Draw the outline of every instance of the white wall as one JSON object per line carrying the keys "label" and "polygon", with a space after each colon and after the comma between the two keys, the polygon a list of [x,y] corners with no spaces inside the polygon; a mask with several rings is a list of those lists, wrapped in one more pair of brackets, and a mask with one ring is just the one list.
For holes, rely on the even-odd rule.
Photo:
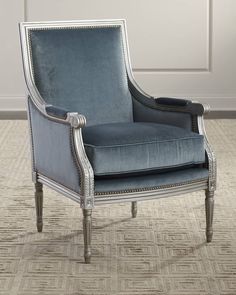
{"label": "white wall", "polygon": [[32,0],[0,0],[0,37],[2,41],[0,48],[0,110],[19,110],[25,108],[24,99],[24,85],[21,64],[18,30],[17,23],[21,21],[60,20],[108,18],[125,18],[127,21],[130,45],[131,58],[136,78],[145,91],[155,96],[191,97],[196,100],[209,103],[214,110],[236,110],[236,61],[235,57],[236,47],[236,0],[108,0],[42,0],[38,1]]}

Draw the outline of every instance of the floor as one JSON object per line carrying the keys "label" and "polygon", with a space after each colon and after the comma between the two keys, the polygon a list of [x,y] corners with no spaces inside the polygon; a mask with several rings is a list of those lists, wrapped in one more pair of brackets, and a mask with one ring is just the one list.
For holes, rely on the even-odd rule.
{"label": "floor", "polygon": [[151,294],[196,295],[236,295],[236,131],[236,120],[207,120],[206,125],[209,139],[215,150],[218,161],[218,186],[216,197],[213,243],[205,244],[204,192],[160,200],[138,203],[138,215],[136,219],[131,218],[129,203],[98,207],[93,212],[93,259],[90,266],[83,263],[82,215],[79,206],[72,201],[45,188],[44,217],[44,233],[36,233],[33,188],[31,180],[27,121],[0,121],[0,267],[0,295],[28,294],[59,295],[65,294],[82,295],[147,295]]}

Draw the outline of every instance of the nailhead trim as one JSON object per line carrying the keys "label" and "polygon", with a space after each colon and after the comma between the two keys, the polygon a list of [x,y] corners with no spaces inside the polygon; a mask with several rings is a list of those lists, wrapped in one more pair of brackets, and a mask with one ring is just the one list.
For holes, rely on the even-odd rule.
{"label": "nailhead trim", "polygon": [[188,181],[180,183],[167,185],[155,186],[150,188],[132,189],[118,191],[100,192],[95,193],[96,196],[109,195],[119,194],[130,193],[138,192],[149,191],[157,190],[161,189],[177,187],[183,186],[189,184],[197,183],[208,179],[206,178],[202,178],[192,181]]}

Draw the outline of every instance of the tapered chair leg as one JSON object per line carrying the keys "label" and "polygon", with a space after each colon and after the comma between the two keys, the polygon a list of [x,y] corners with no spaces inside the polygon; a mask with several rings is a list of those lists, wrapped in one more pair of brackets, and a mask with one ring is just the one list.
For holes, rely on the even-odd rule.
{"label": "tapered chair leg", "polygon": [[91,260],[91,242],[92,224],[92,209],[83,209],[83,226],[84,244],[84,253],[85,263],[89,264]]}
{"label": "tapered chair leg", "polygon": [[36,215],[36,223],[38,232],[42,232],[43,226],[43,185],[41,183],[37,182],[36,184],[35,182],[35,197]]}
{"label": "tapered chair leg", "polygon": [[132,218],[136,218],[137,214],[137,201],[133,201],[131,205],[131,208]]}
{"label": "tapered chair leg", "polygon": [[206,190],[205,206],[206,216],[206,239],[208,243],[212,241],[213,231],[213,225],[212,227],[213,220],[214,202],[214,191],[212,191]]}

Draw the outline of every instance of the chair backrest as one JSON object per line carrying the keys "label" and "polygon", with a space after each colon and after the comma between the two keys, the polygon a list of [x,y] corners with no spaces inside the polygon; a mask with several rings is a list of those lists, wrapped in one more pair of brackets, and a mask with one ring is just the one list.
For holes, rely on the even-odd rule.
{"label": "chair backrest", "polygon": [[69,26],[46,24],[40,26],[32,26],[28,31],[28,42],[30,55],[29,60],[34,82],[45,103],[68,109],[69,111],[78,112],[86,116],[88,126],[89,125],[118,122],[127,122],[133,120],[132,103],[131,95],[128,88],[124,47],[124,34],[123,30],[124,22],[116,24],[92,24]]}

